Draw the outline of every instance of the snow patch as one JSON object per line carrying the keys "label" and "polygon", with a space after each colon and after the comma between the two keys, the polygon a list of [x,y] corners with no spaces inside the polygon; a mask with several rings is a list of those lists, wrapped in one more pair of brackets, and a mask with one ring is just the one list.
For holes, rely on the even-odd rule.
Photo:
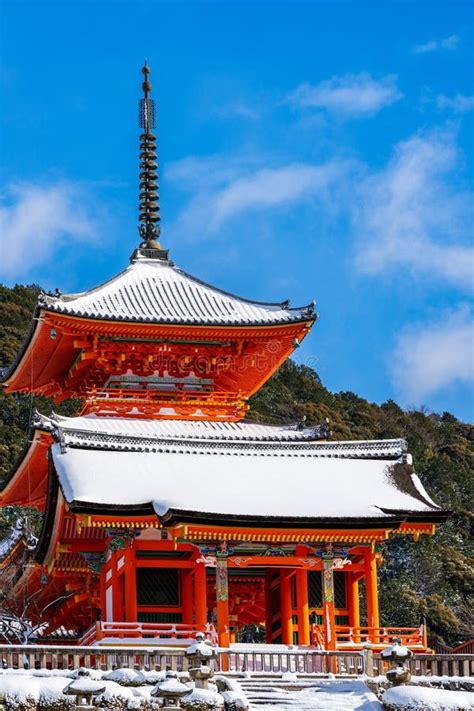
{"label": "snow patch", "polygon": [[474,693],[454,691],[448,691],[440,689],[427,688],[418,686],[401,686],[391,688],[386,691],[383,696],[384,707],[389,711],[458,711],[474,708]]}

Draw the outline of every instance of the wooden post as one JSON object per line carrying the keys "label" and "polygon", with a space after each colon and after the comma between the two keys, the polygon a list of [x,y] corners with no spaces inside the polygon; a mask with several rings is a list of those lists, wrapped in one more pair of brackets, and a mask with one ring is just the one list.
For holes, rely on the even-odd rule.
{"label": "wooden post", "polygon": [[293,615],[291,589],[291,577],[292,571],[284,570],[280,570],[280,601],[281,621],[282,643],[289,645],[293,644],[293,624],[292,619]]}
{"label": "wooden post", "polygon": [[[367,620],[368,627],[377,628],[379,627],[379,613],[378,596],[377,573],[376,554],[369,551],[366,557],[366,572],[365,576],[366,580],[366,598]],[[369,632],[369,640],[374,643],[378,642],[375,636]]]}
{"label": "wooden post", "polygon": [[230,630],[228,588],[228,579],[227,552],[218,552],[216,559],[216,590],[217,612],[217,627],[219,643],[221,647],[229,647],[230,641]]}
{"label": "wooden post", "polygon": [[192,598],[192,585],[191,570],[182,569],[180,572],[181,594],[182,619],[183,623],[192,624],[193,619]]}
{"label": "wooden post", "polygon": [[372,677],[374,676],[374,666],[373,651],[371,645],[364,645],[363,650],[363,663],[364,667],[363,671],[367,676]]}
{"label": "wooden post", "polygon": [[303,569],[297,569],[296,574],[297,596],[298,624],[298,641],[299,645],[310,645],[309,609],[308,596],[308,580],[307,571]]}
{"label": "wooden post", "polygon": [[326,650],[336,650],[335,616],[334,599],[333,558],[324,558],[323,561],[322,587],[323,597],[323,613],[325,636],[325,646]]}
{"label": "wooden post", "polygon": [[203,632],[207,621],[207,599],[206,576],[206,569],[204,563],[200,562],[195,564],[194,571],[194,603],[195,623]]}
{"label": "wooden post", "polygon": [[107,620],[106,592],[106,572],[107,568],[105,563],[101,566],[100,581],[100,620]]}
{"label": "wooden post", "polygon": [[125,607],[125,620],[128,622],[137,622],[138,618],[137,605],[137,587],[136,564],[136,553],[135,548],[126,547],[124,551],[125,559],[124,568],[125,566],[124,575]]}
{"label": "wooden post", "polygon": [[351,628],[360,627],[360,615],[359,592],[359,586],[358,581],[353,573],[346,573],[348,598],[349,616],[349,624]]}
{"label": "wooden post", "polygon": [[123,615],[124,611],[123,604],[123,582],[118,574],[117,568],[118,560],[118,555],[117,551],[113,551],[111,557],[112,590],[112,611],[113,621],[123,621]]}
{"label": "wooden post", "polygon": [[266,643],[270,644],[272,641],[272,618],[273,616],[271,590],[272,570],[266,570],[265,572],[265,633]]}

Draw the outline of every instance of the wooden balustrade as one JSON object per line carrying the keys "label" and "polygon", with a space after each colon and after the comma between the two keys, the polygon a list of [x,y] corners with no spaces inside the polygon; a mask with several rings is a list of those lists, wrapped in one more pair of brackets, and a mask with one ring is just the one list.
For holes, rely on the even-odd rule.
{"label": "wooden balustrade", "polygon": [[364,658],[362,652],[344,652],[303,649],[305,650],[275,652],[251,651],[235,651],[231,649],[225,650],[221,649],[219,653],[219,667],[230,672],[273,673],[282,673],[286,672],[310,674],[320,674],[325,675],[330,672],[345,676],[355,676],[364,672]]}
{"label": "wooden balustrade", "polygon": [[436,642],[433,646],[434,651],[438,654],[474,654],[474,638],[452,647],[438,642]]}
{"label": "wooden balustrade", "polygon": [[[474,654],[422,654],[416,653],[410,659],[405,662],[413,676],[447,676],[452,677],[456,676],[463,677],[474,676]],[[374,653],[373,657],[374,675],[383,675],[391,663],[383,660],[380,654]]]}
{"label": "wooden balustrade", "polygon": [[83,646],[97,642],[104,644],[112,643],[117,639],[129,639],[144,640],[146,645],[146,639],[163,640],[166,644],[166,640],[178,640],[184,643],[195,638],[197,632],[202,631],[214,644],[217,640],[215,626],[208,624],[204,626],[182,623],[153,623],[131,622],[114,622],[98,621],[84,634],[80,641]]}
{"label": "wooden balustrade", "polygon": [[[184,649],[157,647],[129,647],[115,648],[100,646],[55,647],[47,645],[9,645],[0,647],[0,657],[4,668],[29,668],[72,669],[84,666],[96,669],[109,670],[124,666],[133,668],[186,670],[188,662]],[[318,674],[326,674],[331,671],[344,675],[356,675],[363,672],[364,663],[362,652],[329,652],[317,650],[285,651],[280,652],[234,651],[227,649],[220,649],[214,664],[216,670],[224,670],[235,672],[288,672]]]}
{"label": "wooden balustrade", "polygon": [[0,647],[0,657],[3,668],[22,668],[75,669],[83,666],[94,669],[111,670],[122,667],[129,667],[137,669],[170,669],[179,671],[187,669],[187,657],[183,648],[148,647],[135,648],[126,646],[117,648],[93,646],[73,646],[29,645],[8,645]]}
{"label": "wooden balustrade", "polygon": [[[108,670],[124,667],[139,669],[164,670],[169,669],[179,671],[188,669],[188,662],[184,648],[148,647],[67,646],[37,645],[1,645],[0,658],[4,668],[23,668],[74,669],[84,666],[95,669]],[[230,672],[273,673],[287,672],[324,675],[331,671],[340,676],[354,676],[365,672],[369,676],[383,675],[389,664],[370,648],[359,651],[329,651],[310,649],[302,649],[275,651],[221,649],[213,663],[216,670],[225,670]],[[413,676],[474,676],[474,654],[415,654],[407,663]]]}

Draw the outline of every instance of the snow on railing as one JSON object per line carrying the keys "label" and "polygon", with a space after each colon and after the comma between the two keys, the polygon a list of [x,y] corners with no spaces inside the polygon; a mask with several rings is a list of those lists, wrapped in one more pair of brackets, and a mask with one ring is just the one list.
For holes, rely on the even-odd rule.
{"label": "snow on railing", "polygon": [[[125,646],[103,646],[1,645],[0,656],[3,668],[60,669],[74,669],[86,667],[105,671],[123,667],[152,670],[188,670],[188,661],[185,648],[156,646],[141,647]],[[253,651],[250,644],[248,649],[238,650],[218,648],[217,659],[212,661],[215,671],[280,673],[285,672],[325,675],[330,672],[345,677],[364,673],[372,677],[384,673],[384,662],[380,655],[369,648],[359,651],[328,651],[311,649],[257,650]],[[441,655],[425,654],[416,654],[406,662],[413,676],[434,676],[465,677],[474,675],[474,655],[460,654]]]}
{"label": "snow on railing", "polygon": [[[409,668],[412,676],[427,676],[468,677],[474,675],[474,654],[433,654],[417,653],[403,663]],[[384,674],[391,662],[384,661],[380,654],[373,654],[373,673],[369,673],[372,668],[366,670],[367,676],[375,676]]]}
{"label": "snow on railing", "polygon": [[80,644],[85,645],[97,642],[107,643],[116,639],[143,639],[146,644],[146,639],[163,640],[166,644],[166,640],[179,640],[183,642],[194,640],[197,632],[203,632],[208,640],[214,643],[218,640],[214,625],[210,624],[203,626],[181,623],[158,623],[98,621],[88,630],[80,640]]}
{"label": "snow on railing", "polygon": [[319,674],[324,675],[331,673],[346,676],[356,676],[365,672],[366,656],[364,651],[328,651],[309,648],[297,648],[293,651],[286,648],[284,651],[266,651],[250,650],[251,644],[248,650],[219,650],[219,663],[223,671],[261,673],[289,673]]}

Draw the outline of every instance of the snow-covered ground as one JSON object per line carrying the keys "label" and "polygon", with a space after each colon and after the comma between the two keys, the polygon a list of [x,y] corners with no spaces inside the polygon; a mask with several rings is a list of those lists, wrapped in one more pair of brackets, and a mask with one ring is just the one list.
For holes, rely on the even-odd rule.
{"label": "snow-covered ground", "polygon": [[[225,681],[228,690],[221,692],[228,701],[237,701],[237,708],[247,709],[246,696],[252,711],[382,711],[383,705],[368,688],[362,679],[345,680],[316,678],[288,673],[269,675],[247,674],[237,680],[223,675],[216,676],[220,689]],[[78,671],[46,670],[22,670],[0,669],[0,700],[4,700],[8,711],[18,707],[33,708],[36,702],[45,710],[49,705],[56,704],[56,709],[67,708],[59,702],[74,702],[73,697],[66,697],[62,691],[78,676]],[[90,679],[99,680],[105,691],[96,699],[102,708],[112,708],[117,710],[150,709],[150,702],[154,700],[151,693],[155,685],[165,679],[165,672],[120,669],[114,672],[89,670]],[[456,711],[474,708],[474,693],[413,686],[390,688],[384,694],[384,702],[393,704],[393,708],[408,711]],[[186,673],[179,675],[182,681],[189,685],[191,694],[193,684]]]}
{"label": "snow-covered ground", "polygon": [[382,711],[382,705],[362,681],[358,680],[343,681],[302,678],[295,675],[283,674],[283,678],[277,674],[274,679],[253,677],[241,682],[244,691],[250,703],[250,708],[256,711],[350,711],[354,710],[363,711]]}
{"label": "snow-covered ground", "polygon": [[[63,693],[74,678],[79,684],[78,671],[46,670],[22,670],[0,669],[0,701],[4,701],[8,711],[21,707],[34,708],[35,703],[46,709],[54,704],[56,709],[67,708],[67,701],[70,709],[76,698]],[[131,709],[150,708],[150,702],[154,701],[158,709],[158,700],[151,694],[156,684],[164,681],[167,672],[143,671],[136,671],[132,669],[120,669],[113,672],[103,672],[95,670],[88,670],[90,675],[83,684],[84,688],[93,680],[100,680],[100,686],[106,689],[96,697],[96,703],[103,708],[120,710]],[[230,680],[230,689],[221,695],[217,693],[216,687],[210,684],[211,690],[208,694],[223,701],[229,694],[236,704],[236,708],[247,709],[247,703],[237,681]],[[189,694],[194,700],[201,697],[204,692],[195,688],[187,673],[177,674],[189,688]]]}
{"label": "snow-covered ground", "polygon": [[384,704],[390,709],[412,711],[457,711],[474,709],[474,693],[455,691],[448,691],[441,689],[428,688],[417,686],[402,686],[389,689],[384,693]]}

